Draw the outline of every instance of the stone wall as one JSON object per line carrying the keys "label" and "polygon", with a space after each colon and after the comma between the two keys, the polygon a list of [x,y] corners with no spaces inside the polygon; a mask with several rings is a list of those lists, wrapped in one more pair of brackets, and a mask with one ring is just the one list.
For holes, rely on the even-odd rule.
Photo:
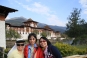
{"label": "stone wall", "polygon": [[13,47],[16,41],[14,40],[6,40],[6,48],[10,48]]}
{"label": "stone wall", "polygon": [[[13,45],[14,47],[14,45],[16,41],[17,40],[6,40],[6,48],[11,48]],[[55,40],[49,39],[49,41],[53,44],[57,43],[56,42]],[[26,44],[29,42],[26,40],[25,43]],[[39,39],[38,38],[37,43],[39,43]]]}

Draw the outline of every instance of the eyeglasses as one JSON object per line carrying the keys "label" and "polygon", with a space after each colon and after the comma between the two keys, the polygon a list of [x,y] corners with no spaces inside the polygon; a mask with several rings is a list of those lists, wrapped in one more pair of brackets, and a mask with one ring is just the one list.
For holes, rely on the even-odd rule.
{"label": "eyeglasses", "polygon": [[40,43],[45,42],[47,41],[40,41]]}
{"label": "eyeglasses", "polygon": [[24,44],[17,44],[17,46],[24,46]]}

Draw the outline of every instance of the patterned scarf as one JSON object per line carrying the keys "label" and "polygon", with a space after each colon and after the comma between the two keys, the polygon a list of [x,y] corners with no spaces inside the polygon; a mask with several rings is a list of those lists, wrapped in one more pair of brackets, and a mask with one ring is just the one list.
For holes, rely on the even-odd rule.
{"label": "patterned scarf", "polygon": [[34,49],[38,46],[35,44],[34,43],[34,48],[32,48],[29,44],[28,49],[29,49],[28,54],[28,58],[34,58],[34,54],[33,56],[34,52]]}

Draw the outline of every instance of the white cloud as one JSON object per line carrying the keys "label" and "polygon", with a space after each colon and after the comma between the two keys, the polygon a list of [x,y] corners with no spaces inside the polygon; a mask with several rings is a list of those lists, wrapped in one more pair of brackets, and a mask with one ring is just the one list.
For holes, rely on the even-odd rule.
{"label": "white cloud", "polygon": [[65,25],[63,22],[59,21],[58,17],[56,15],[50,14],[51,10],[47,7],[41,4],[36,2],[33,4],[32,3],[32,7],[30,7],[27,5],[25,5],[21,3],[17,2],[19,4],[25,8],[26,9],[30,11],[34,12],[45,15],[46,16],[48,16],[48,18],[47,18],[49,22],[49,24],[54,25],[66,26]]}
{"label": "white cloud", "polygon": [[86,14],[87,14],[87,0],[79,0],[79,3],[82,5],[83,9],[83,13]]}
{"label": "white cloud", "polygon": [[49,8],[45,6],[40,4],[40,3],[35,2],[35,3],[30,6],[32,7],[30,7],[27,5],[21,3],[17,1],[14,1],[17,3],[27,10],[30,11],[41,14],[48,15],[49,15],[50,10],[49,9]]}
{"label": "white cloud", "polygon": [[79,1],[84,8],[87,4],[87,0],[81,0]]}
{"label": "white cloud", "polygon": [[67,22],[62,21],[55,15],[49,15],[51,16],[47,18],[51,25],[56,25],[61,26],[65,26],[65,23]]}
{"label": "white cloud", "polygon": [[13,1],[20,5],[22,4],[16,0]]}
{"label": "white cloud", "polygon": [[84,9],[83,13],[86,14],[87,14],[87,9]]}
{"label": "white cloud", "polygon": [[25,1],[30,2],[32,0],[27,0]]}
{"label": "white cloud", "polygon": [[[15,2],[27,10],[30,11],[40,14],[46,16],[49,23],[48,24],[52,25],[65,26],[65,23],[61,21],[60,20],[57,16],[58,15],[55,15],[54,11],[51,11],[50,8],[44,5],[39,2],[34,2],[33,4],[29,5],[23,4],[25,3],[21,3],[17,0],[14,0]],[[29,0],[25,0],[27,1]]]}
{"label": "white cloud", "polygon": [[13,4],[13,1],[12,0],[8,0],[9,3],[12,4]]}

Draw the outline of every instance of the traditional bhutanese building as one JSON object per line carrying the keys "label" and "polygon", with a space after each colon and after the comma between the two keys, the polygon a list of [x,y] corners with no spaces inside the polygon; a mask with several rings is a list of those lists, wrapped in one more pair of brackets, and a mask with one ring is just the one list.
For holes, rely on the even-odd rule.
{"label": "traditional bhutanese building", "polygon": [[2,47],[6,48],[6,42],[5,29],[5,19],[9,13],[17,11],[19,11],[8,7],[7,7],[0,5],[0,47]]}
{"label": "traditional bhutanese building", "polygon": [[58,37],[60,37],[60,32],[56,32],[47,25],[42,28],[38,27],[37,26],[38,22],[35,21],[30,18],[24,22],[23,21],[23,25],[17,26],[13,25],[10,23],[6,23],[6,29],[9,29],[7,30],[12,29],[13,29],[18,32],[21,36],[21,38],[26,40],[30,32],[31,33],[33,32],[37,34],[37,39],[40,39],[42,33],[45,32],[47,34],[47,38],[50,39],[54,39]]}

